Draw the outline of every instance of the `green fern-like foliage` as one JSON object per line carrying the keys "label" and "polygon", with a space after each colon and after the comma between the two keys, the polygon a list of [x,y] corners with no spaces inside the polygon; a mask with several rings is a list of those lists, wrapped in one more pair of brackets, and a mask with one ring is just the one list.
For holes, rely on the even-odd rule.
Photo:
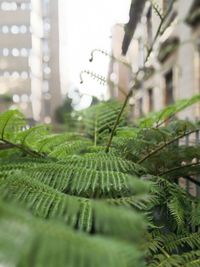
{"label": "green fern-like foliage", "polygon": [[[36,220],[42,219],[49,222],[54,221],[60,224],[62,228],[67,227],[78,234],[83,231],[83,240],[94,236],[107,239],[111,239],[113,243],[121,242],[122,246],[130,246],[131,250],[131,259],[124,253],[125,261],[120,255],[120,261],[123,261],[122,266],[131,266],[135,263],[139,266],[143,266],[142,254],[139,250],[139,246],[145,241],[142,237],[145,232],[145,220],[143,215],[137,213],[133,207],[123,207],[113,202],[126,197],[135,197],[145,195],[149,190],[149,186],[137,177],[145,173],[145,169],[138,165],[118,157],[116,151],[111,152],[109,155],[104,152],[104,147],[93,146],[93,140],[88,139],[88,135],[85,136],[77,134],[65,134],[57,135],[49,134],[44,126],[37,126],[29,129],[24,128],[20,131],[14,132],[9,137],[9,139],[2,139],[1,145],[3,150],[13,150],[11,154],[5,154],[1,161],[0,174],[0,191],[1,199],[26,211],[31,213]],[[38,240],[38,247],[41,242],[41,253],[45,253],[42,262],[43,266],[47,266],[49,261],[47,255],[48,245],[46,251],[42,252],[43,240]],[[69,240],[68,256],[74,260],[73,266],[79,266],[79,262],[76,262],[70,247],[76,246]],[[22,254],[19,262],[27,262],[29,258],[29,253],[33,253],[33,248],[30,243],[30,250],[27,255]],[[80,245],[84,247],[76,255],[82,267],[81,252],[85,257],[84,248],[87,243]],[[113,263],[112,254],[108,253],[111,263],[107,263],[99,262],[99,266],[112,264],[121,266],[121,263]],[[59,266],[65,266],[69,262],[64,260],[63,248],[59,253],[63,258]],[[91,255],[91,259],[86,259],[84,265],[88,266],[95,255]],[[18,113],[12,112],[13,121]],[[104,256],[97,251],[98,259]],[[56,226],[52,226],[51,231],[56,232]],[[5,261],[9,262],[9,252]],[[4,148],[5,145],[9,145],[9,148]],[[52,266],[56,263],[54,259]],[[20,113],[20,115],[23,122],[23,117]],[[53,241],[55,246],[57,241]]]}
{"label": "green fern-like foliage", "polygon": [[15,206],[0,202],[0,252],[1,250],[0,260],[1,264],[12,266],[22,266],[26,267],[31,265],[36,266],[70,266],[74,267],[85,266],[97,266],[120,267],[133,266],[141,266],[141,255],[137,248],[133,249],[132,245],[107,238],[89,236],[86,234],[75,231],[59,223],[38,219],[34,217]]}
{"label": "green fern-like foliage", "polygon": [[141,119],[139,123],[140,127],[150,127],[154,125],[158,126],[159,125],[163,125],[163,123],[177,115],[178,112],[180,112],[185,109],[196,103],[198,103],[200,99],[200,95],[198,93],[196,96],[195,94],[192,98],[188,99],[183,99],[178,101],[174,104],[168,106],[162,110],[158,112],[154,112]]}
{"label": "green fern-like foliage", "polygon": [[[116,120],[116,117],[120,111],[121,107],[120,103],[113,101],[109,101],[111,102],[103,102],[97,105],[95,105],[87,109],[82,113],[84,130],[87,135],[94,141],[94,145],[98,143],[107,136],[111,132]],[[121,126],[126,124],[125,113],[120,120],[119,125],[122,125]]]}
{"label": "green fern-like foliage", "polygon": [[199,234],[200,220],[200,201],[198,197],[192,195],[179,185],[179,177],[199,188],[198,176],[200,169],[199,159],[200,155],[198,143],[186,144],[185,140],[191,136],[197,135],[199,130],[198,123],[175,120],[165,125],[167,120],[178,111],[192,103],[196,103],[197,98],[174,105],[171,111],[162,111],[159,116],[154,114],[133,127],[128,125],[125,114],[121,118],[120,122],[114,133],[112,143],[108,153],[106,149],[108,141],[120,110],[121,106],[114,102],[101,103],[83,112],[82,117],[83,126],[80,133],[69,133],[53,134],[44,124],[29,128],[22,114],[17,111],[8,111],[0,116],[0,260],[0,264],[12,266],[70,266],[74,267],[85,266],[122,266],[126,267],[161,266],[165,267],[182,266],[188,267],[199,266],[200,238]]}

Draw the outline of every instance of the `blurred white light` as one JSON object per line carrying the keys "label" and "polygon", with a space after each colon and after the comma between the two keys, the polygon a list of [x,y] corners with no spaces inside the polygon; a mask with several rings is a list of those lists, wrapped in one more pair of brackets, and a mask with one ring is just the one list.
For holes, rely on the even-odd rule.
{"label": "blurred white light", "polygon": [[17,25],[13,25],[11,28],[11,33],[16,34],[18,34],[20,29],[19,28]]}
{"label": "blurred white light", "polygon": [[13,3],[10,3],[10,10],[14,11],[17,10],[17,4],[15,2],[11,2]]}
{"label": "blurred white light", "polygon": [[25,10],[26,8],[26,4],[25,3],[21,3],[21,10]]}
{"label": "blurred white light", "polygon": [[8,2],[4,1],[6,2],[2,2],[1,7],[2,10],[7,11],[13,11],[17,10],[17,4],[14,2]]}
{"label": "blurred white light", "polygon": [[2,2],[1,7],[2,10],[4,11],[8,11],[10,8],[10,4],[7,2]]}
{"label": "blurred white light", "polygon": [[5,35],[6,34],[9,32],[9,27],[5,25],[3,26],[2,27],[2,31]]}
{"label": "blurred white light", "polygon": [[50,74],[51,72],[51,71],[50,67],[46,66],[44,69],[44,73],[46,74]]}
{"label": "blurred white light", "polygon": [[12,51],[12,55],[15,57],[19,56],[19,49],[15,48],[13,48]]}
{"label": "blurred white light", "polygon": [[117,77],[116,73],[112,72],[114,73],[111,73],[110,78],[111,81],[116,84],[118,83],[118,75]]}
{"label": "blurred white light", "polygon": [[44,62],[48,62],[50,60],[50,56],[49,55],[45,55],[43,58]]}
{"label": "blurred white light", "polygon": [[2,52],[3,54],[3,56],[8,56],[9,54],[9,49],[8,48],[4,48]]}
{"label": "blurred white light", "polygon": [[45,24],[44,22],[44,30],[47,32],[51,31],[50,30],[50,23],[46,22]]}
{"label": "blurred white light", "polygon": [[49,82],[48,81],[44,81],[43,84],[42,92],[43,91],[45,93],[49,91]]}
{"label": "blurred white light", "polygon": [[15,103],[19,103],[20,99],[19,95],[15,94],[13,96],[13,102]]}

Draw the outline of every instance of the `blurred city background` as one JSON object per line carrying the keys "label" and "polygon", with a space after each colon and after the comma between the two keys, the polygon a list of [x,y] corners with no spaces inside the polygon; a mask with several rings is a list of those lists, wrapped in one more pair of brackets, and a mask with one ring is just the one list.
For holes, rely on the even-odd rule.
{"label": "blurred city background", "polygon": [[[188,98],[200,92],[200,0],[157,0],[153,1],[137,0],[84,0],[24,0],[6,1],[0,0],[0,112],[4,111],[9,108],[19,108],[32,122],[38,121],[48,123],[54,123],[59,122],[59,112],[75,109],[79,110],[90,106],[93,100],[105,100],[112,98],[123,101],[125,95],[129,90],[135,74],[140,70],[140,79],[133,96],[129,102],[131,118],[135,119],[153,111],[157,111],[179,99]],[[200,105],[196,104],[180,114],[181,118],[195,119],[200,118]],[[80,73],[83,69],[105,77],[106,81],[104,87],[88,75],[84,75],[84,82],[80,84]],[[164,25],[161,25],[160,38],[155,42],[147,61],[145,59],[154,40],[162,17],[167,14]],[[94,50],[94,61],[89,63],[90,53]],[[106,51],[110,56],[103,54],[98,50]]]}

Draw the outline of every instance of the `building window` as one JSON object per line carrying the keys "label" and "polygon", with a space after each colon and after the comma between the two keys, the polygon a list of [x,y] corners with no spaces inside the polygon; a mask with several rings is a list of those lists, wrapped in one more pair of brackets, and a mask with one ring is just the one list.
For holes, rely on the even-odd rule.
{"label": "building window", "polygon": [[29,28],[25,25],[21,25],[20,28],[20,33],[23,34],[27,33],[28,29]]}
{"label": "building window", "polygon": [[22,11],[23,10],[30,10],[31,8],[31,3],[21,3],[20,7]]}
{"label": "building window", "polygon": [[13,48],[12,51],[12,56],[17,57],[20,55],[20,52],[18,48]]}
{"label": "building window", "polygon": [[166,106],[174,103],[173,87],[173,73],[171,69],[165,76],[165,104]]}
{"label": "building window", "polygon": [[152,112],[154,108],[153,92],[153,89],[151,88],[149,89],[148,90],[148,102],[149,112]]}
{"label": "building window", "polygon": [[20,30],[19,26],[15,25],[11,26],[11,33],[14,34],[19,34]]}
{"label": "building window", "polygon": [[3,25],[5,26],[2,26],[2,33],[5,34],[9,33],[9,27],[7,25]]}
{"label": "building window", "polygon": [[9,26],[5,25],[3,25],[0,27],[0,31],[4,34],[10,34],[8,33],[15,34],[27,34],[25,33],[30,32],[30,27],[25,25],[13,25]]}
{"label": "building window", "polygon": [[144,66],[144,59],[145,57],[144,50],[145,52],[144,45],[142,38],[141,37],[138,41],[139,47],[139,59],[138,57],[139,63],[138,61],[139,65],[139,68],[143,68]]}
{"label": "building window", "polygon": [[17,10],[17,3],[13,2],[12,2],[4,1],[6,2],[2,2],[1,5],[1,9],[4,11],[13,11]]}
{"label": "building window", "polygon": [[146,16],[147,18],[147,33],[148,45],[150,46],[152,43],[152,7],[150,7],[148,11]]}
{"label": "building window", "polygon": [[8,57],[10,52],[8,48],[3,48],[2,53],[2,55],[6,57],[7,55]]}
{"label": "building window", "polygon": [[143,115],[143,98],[142,97],[138,99],[138,113],[139,117],[142,117]]}

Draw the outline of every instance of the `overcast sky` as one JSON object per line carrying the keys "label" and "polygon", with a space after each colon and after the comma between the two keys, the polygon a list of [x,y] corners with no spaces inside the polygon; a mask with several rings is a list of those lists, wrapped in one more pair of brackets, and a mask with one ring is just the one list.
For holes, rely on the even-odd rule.
{"label": "overcast sky", "polygon": [[83,85],[79,85],[79,74],[81,70],[89,69],[98,73],[106,76],[107,72],[108,59],[102,55],[100,56],[96,56],[93,63],[89,63],[89,59],[91,50],[97,48],[109,51],[111,44],[111,28],[116,23],[126,23],[128,20],[128,16],[131,0],[59,0],[60,8],[60,23],[61,29],[60,33],[61,49],[61,77],[63,92],[65,92],[71,87],[77,87],[84,93],[99,96],[105,92],[106,88],[98,85],[99,84],[86,77]]}

